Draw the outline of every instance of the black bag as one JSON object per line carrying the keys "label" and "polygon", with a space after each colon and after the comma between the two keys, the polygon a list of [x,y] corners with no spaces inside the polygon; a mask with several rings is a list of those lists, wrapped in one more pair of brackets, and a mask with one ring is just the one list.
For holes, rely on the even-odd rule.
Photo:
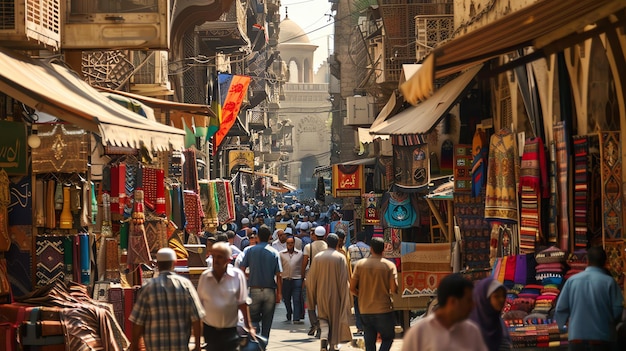
{"label": "black bag", "polygon": [[260,335],[256,335],[256,338],[252,338],[252,336],[242,327],[238,326],[237,330],[240,337],[240,351],[265,351],[268,341],[266,338]]}

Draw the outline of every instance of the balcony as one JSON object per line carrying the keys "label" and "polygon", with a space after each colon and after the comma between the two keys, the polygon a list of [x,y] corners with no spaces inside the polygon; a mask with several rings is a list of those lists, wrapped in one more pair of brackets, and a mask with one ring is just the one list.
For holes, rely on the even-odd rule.
{"label": "balcony", "polygon": [[201,25],[196,27],[196,32],[203,43],[212,51],[218,51],[227,54],[238,52],[241,47],[250,45],[250,40],[247,35],[247,22],[246,9],[240,0],[235,0],[229,11],[224,13],[220,18],[214,21],[205,22]]}
{"label": "balcony", "polygon": [[49,49],[55,51],[59,51],[61,44],[61,0],[0,0],[0,46],[21,50],[30,50]]}
{"label": "balcony", "polygon": [[454,30],[454,20],[453,15],[422,15],[420,16],[416,16],[415,23],[416,21],[416,57],[418,62],[427,56],[434,47],[441,43],[450,39]]}

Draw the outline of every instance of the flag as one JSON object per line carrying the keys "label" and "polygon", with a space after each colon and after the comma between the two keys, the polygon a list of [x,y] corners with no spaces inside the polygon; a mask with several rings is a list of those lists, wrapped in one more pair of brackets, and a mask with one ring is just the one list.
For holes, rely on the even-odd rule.
{"label": "flag", "polygon": [[212,83],[211,104],[211,108],[213,111],[215,116],[211,116],[210,119],[206,136],[207,142],[219,129],[221,115],[221,111],[222,101],[220,97],[219,86],[218,78],[216,77]]}
{"label": "flag", "polygon": [[234,124],[238,115],[242,102],[246,94],[251,78],[248,76],[235,75],[219,74],[218,79],[220,96],[223,97],[221,108],[219,130],[215,133],[213,147],[215,153],[228,132]]}

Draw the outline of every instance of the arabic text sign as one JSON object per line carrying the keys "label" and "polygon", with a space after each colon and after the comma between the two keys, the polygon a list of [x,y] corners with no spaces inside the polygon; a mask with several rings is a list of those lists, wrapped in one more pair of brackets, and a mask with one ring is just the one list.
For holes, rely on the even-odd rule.
{"label": "arabic text sign", "polygon": [[334,197],[360,197],[364,191],[364,174],[363,165],[353,165],[349,166],[339,165],[333,165],[333,191]]}
{"label": "arabic text sign", "polygon": [[25,124],[16,122],[4,121],[0,121],[0,168],[2,168],[10,175],[23,175],[27,173],[27,145],[26,141],[27,137],[26,128]]}

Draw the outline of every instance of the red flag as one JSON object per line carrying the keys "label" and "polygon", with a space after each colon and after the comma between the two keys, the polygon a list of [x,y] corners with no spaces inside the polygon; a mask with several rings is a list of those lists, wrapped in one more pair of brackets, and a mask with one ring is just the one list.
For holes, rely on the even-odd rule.
{"label": "red flag", "polygon": [[246,94],[251,78],[247,76],[234,75],[233,77],[225,99],[221,109],[221,120],[219,130],[215,133],[213,149],[215,154],[219,145],[220,145],[228,132],[234,124],[238,115],[242,102]]}

